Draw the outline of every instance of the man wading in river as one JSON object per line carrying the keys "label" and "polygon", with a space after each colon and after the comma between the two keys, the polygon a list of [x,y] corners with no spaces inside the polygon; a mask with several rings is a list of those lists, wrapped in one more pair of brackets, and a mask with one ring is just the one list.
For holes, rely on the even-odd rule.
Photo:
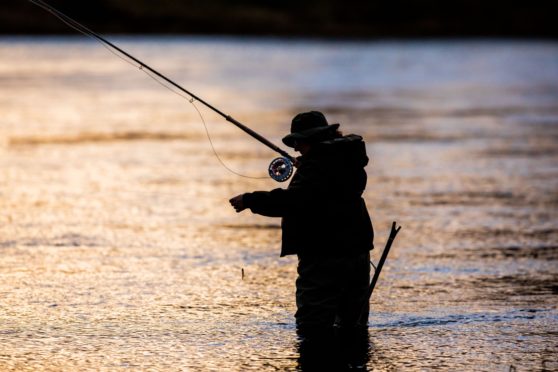
{"label": "man wading in river", "polygon": [[247,208],[254,213],[271,217],[282,217],[282,245],[281,256],[296,254],[298,258],[298,277],[296,281],[296,297],[297,311],[295,315],[298,332],[303,335],[318,333],[337,327],[347,330],[366,329],[368,316],[368,292],[370,272],[370,251],[373,247],[373,227],[362,194],[366,186],[367,176],[364,167],[369,163],[362,137],[355,135],[343,136],[338,130],[339,124],[329,124],[321,112],[313,111],[299,114],[292,120],[291,133],[282,139],[284,143],[302,154],[296,162],[297,170],[287,189],[278,188],[271,191],[258,191],[239,195],[229,200],[238,213]]}

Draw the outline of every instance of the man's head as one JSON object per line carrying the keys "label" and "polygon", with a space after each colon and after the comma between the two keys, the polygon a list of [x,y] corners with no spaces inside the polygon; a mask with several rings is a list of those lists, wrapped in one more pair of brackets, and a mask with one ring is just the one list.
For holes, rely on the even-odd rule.
{"label": "man's head", "polygon": [[311,111],[298,114],[293,119],[291,125],[291,133],[283,138],[283,143],[288,146],[295,148],[296,151],[300,151],[303,155],[307,152],[313,143],[320,142],[334,137],[340,124],[329,124],[323,114],[317,111]]}

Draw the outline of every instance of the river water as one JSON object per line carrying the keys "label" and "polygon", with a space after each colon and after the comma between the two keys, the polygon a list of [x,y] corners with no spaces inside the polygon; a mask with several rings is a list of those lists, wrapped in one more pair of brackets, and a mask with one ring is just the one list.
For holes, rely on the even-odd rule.
{"label": "river water", "polygon": [[[302,370],[307,359],[294,328],[296,257],[279,258],[280,220],[234,212],[226,200],[238,193],[284,186],[271,180],[236,176],[223,168],[213,152],[195,108],[92,41],[79,37],[61,38],[0,38],[0,370],[170,370],[209,371],[238,370]],[[345,132],[364,135],[372,161],[368,167],[369,183],[365,195],[376,231],[376,262],[394,219],[402,226],[371,302],[369,338],[360,362],[369,370],[558,370],[558,44],[554,42],[485,40],[338,42],[303,40],[215,38],[116,37],[111,40],[279,145],[295,113],[313,109],[322,111]],[[235,172],[261,178],[275,154],[198,104],[219,157]]]}

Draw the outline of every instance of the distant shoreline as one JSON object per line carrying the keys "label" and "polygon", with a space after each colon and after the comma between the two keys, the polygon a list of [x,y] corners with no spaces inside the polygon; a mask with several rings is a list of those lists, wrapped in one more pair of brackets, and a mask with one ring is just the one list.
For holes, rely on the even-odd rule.
{"label": "distant shoreline", "polygon": [[[426,38],[535,38],[558,39],[558,31],[554,14],[544,2],[534,1],[527,4],[515,5],[503,0],[473,0],[449,2],[440,0],[405,2],[386,0],[353,3],[339,0],[309,0],[303,3],[294,0],[270,1],[238,0],[233,3],[223,0],[207,0],[203,2],[178,2],[166,0],[155,3],[130,0],[106,0],[101,2],[93,0],[74,1],[68,0],[46,0],[53,6],[92,29],[102,34],[213,35],[307,38],[374,39],[395,38],[399,39]],[[0,35],[51,35],[70,34],[74,31],[55,17],[27,1],[19,0],[3,0],[3,9],[0,15]]]}
{"label": "distant shoreline", "polygon": [[[174,39],[221,40],[255,40],[253,41],[278,40],[288,42],[318,42],[361,43],[376,42],[380,43],[401,42],[449,42],[453,41],[458,42],[543,42],[558,43],[558,37],[548,36],[466,36],[439,36],[423,37],[419,36],[397,37],[353,37],[331,36],[312,36],[249,34],[205,34],[151,33],[100,33],[107,38],[134,39],[143,38],[166,39],[170,40]],[[0,33],[0,40],[50,39],[82,40],[96,42],[81,33],[70,33],[34,34],[30,33],[12,34],[4,34]]]}
{"label": "distant shoreline", "polygon": [[[173,32],[118,32],[104,31],[100,28],[90,27],[100,34],[119,37],[161,37],[226,38],[272,39],[313,40],[342,41],[358,41],[411,40],[485,40],[550,40],[558,41],[558,34],[547,34],[543,33],[525,34],[489,34],[392,34],[370,35],[337,35],[322,34],[256,33],[213,33],[209,32],[205,33],[191,33],[185,32],[181,33]],[[71,37],[79,34],[72,30],[67,31],[35,32],[6,32],[0,31],[0,37]]]}

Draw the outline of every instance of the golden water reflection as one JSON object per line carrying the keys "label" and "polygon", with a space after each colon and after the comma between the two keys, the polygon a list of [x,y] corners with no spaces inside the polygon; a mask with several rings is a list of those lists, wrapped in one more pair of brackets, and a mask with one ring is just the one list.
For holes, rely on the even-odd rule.
{"label": "golden water reflection", "polygon": [[[273,181],[234,177],[215,158],[194,109],[93,44],[77,39],[46,39],[0,40],[0,295],[0,370],[294,370],[302,367],[293,320],[296,258],[278,258],[279,220],[244,214],[236,215],[226,200],[243,191],[278,187]],[[558,222],[558,93],[555,43],[516,43],[460,43],[341,43],[159,38],[120,40],[125,46],[279,144],[293,114],[304,109],[320,109],[347,131],[364,134],[372,159],[366,196],[376,229],[378,247],[382,247],[393,219],[403,226],[372,301],[368,370],[456,369],[492,370],[558,368],[555,354],[558,328],[556,302]],[[274,154],[211,113],[204,112],[218,153],[233,170],[261,177]],[[510,58],[522,62],[512,66],[501,63]]]}

